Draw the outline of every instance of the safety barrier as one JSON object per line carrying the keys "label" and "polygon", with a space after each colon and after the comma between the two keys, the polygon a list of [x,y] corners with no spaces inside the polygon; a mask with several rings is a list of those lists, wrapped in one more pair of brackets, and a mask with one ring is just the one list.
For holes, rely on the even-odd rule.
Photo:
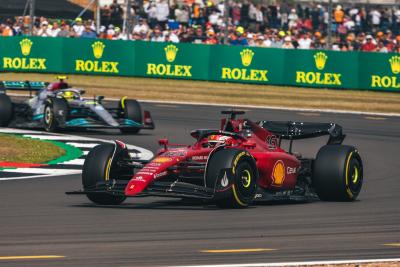
{"label": "safety barrier", "polygon": [[293,50],[215,45],[157,43],[150,42],[90,39],[28,37],[0,37],[0,55],[1,61],[0,71],[87,74],[167,78],[278,85],[347,89],[362,89],[382,91],[400,91],[400,54],[325,51],[313,50]]}

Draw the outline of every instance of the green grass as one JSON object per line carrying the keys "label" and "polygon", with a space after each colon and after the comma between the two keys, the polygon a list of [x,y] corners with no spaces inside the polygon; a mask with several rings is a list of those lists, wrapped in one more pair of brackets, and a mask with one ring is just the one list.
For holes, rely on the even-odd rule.
{"label": "green grass", "polygon": [[0,134],[0,162],[6,161],[7,162],[30,163],[45,163],[61,156],[65,154],[65,150],[49,142],[29,138],[25,138],[21,136],[9,134]]}
{"label": "green grass", "polygon": [[[85,88],[87,96],[100,95],[118,98],[125,96],[136,99],[211,103],[237,105],[251,105],[301,108],[334,109],[371,112],[381,112],[400,113],[400,93],[347,90],[339,90],[304,88],[294,87],[274,86],[196,81],[123,77],[90,76],[84,75],[70,75],[68,82],[76,87]],[[56,75],[52,74],[12,73],[0,73],[0,80],[21,80],[44,81],[54,81]]]}

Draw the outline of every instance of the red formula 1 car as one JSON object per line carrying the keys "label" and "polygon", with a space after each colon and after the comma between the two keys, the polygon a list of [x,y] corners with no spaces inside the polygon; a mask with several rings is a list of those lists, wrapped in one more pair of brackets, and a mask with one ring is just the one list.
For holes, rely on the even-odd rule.
{"label": "red formula 1 car", "polygon": [[[351,201],[356,199],[361,189],[363,178],[363,164],[355,147],[342,145],[345,136],[340,126],[332,123],[313,123],[261,121],[256,123],[246,119],[237,119],[236,116],[245,113],[240,111],[222,111],[230,117],[222,119],[221,128],[216,130],[202,129],[190,132],[197,141],[192,145],[171,145],[165,138],[159,141],[162,148],[151,161],[145,162],[131,158],[124,143],[117,141],[113,144],[106,144],[95,147],[88,155],[84,165],[82,177],[83,191],[66,192],[69,194],[84,194],[96,204],[113,205],[122,203],[127,197],[144,196],[165,196],[185,198],[196,198],[210,201],[223,208],[246,207],[254,201],[263,200],[284,199],[305,201],[316,199],[331,201]],[[329,135],[328,143],[320,149],[315,158],[302,158],[299,154],[291,152],[293,140],[322,136]],[[281,143],[283,139],[289,140],[289,151],[282,150]]]}

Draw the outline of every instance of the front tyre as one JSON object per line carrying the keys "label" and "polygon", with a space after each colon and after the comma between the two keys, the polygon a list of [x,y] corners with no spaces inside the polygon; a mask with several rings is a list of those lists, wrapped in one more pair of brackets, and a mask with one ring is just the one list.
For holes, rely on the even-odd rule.
{"label": "front tyre", "polygon": [[[90,151],[85,160],[82,173],[82,181],[83,187],[85,191],[95,190],[98,184],[106,182],[110,179],[110,173],[112,162],[112,158],[114,150],[114,146],[111,144],[103,144],[95,147]],[[126,198],[125,196],[121,195],[116,195],[109,193],[103,192],[105,193],[87,193],[86,195],[88,199],[97,204],[104,205],[117,205],[122,203]]]}
{"label": "front tyre", "polygon": [[55,99],[50,99],[46,100],[44,110],[44,117],[43,121],[45,130],[48,132],[55,132],[59,130],[60,122],[65,122],[66,120],[67,115],[68,111],[68,106],[67,102],[63,99],[53,98]]}
{"label": "front tyre", "polygon": [[[120,104],[121,109],[125,119],[128,119],[133,121],[139,124],[142,124],[143,122],[142,112],[141,107],[138,101],[137,100],[129,99],[122,98]],[[139,127],[135,128],[131,127],[133,128],[122,128],[120,132],[125,133],[135,134],[139,133],[140,129]]]}
{"label": "front tyre", "polygon": [[357,150],[353,146],[337,145],[326,145],[319,150],[314,163],[313,178],[313,184],[320,199],[326,201],[355,201],[361,190],[363,181],[363,166],[361,158]]}
{"label": "front tyre", "polygon": [[254,158],[249,153],[244,150],[227,148],[214,152],[209,160],[207,168],[206,181],[206,186],[215,189],[215,194],[214,199],[217,206],[221,208],[245,208],[253,202],[257,189],[258,172],[256,166]]}

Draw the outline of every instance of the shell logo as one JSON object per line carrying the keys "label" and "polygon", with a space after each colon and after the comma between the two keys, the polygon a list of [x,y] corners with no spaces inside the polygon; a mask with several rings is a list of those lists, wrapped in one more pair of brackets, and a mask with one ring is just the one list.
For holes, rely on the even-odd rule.
{"label": "shell logo", "polygon": [[275,162],[272,172],[272,175],[273,185],[278,186],[282,186],[283,183],[285,178],[285,166],[282,160],[279,160]]}
{"label": "shell logo", "polygon": [[159,157],[155,159],[154,158],[153,162],[158,163],[164,163],[172,161],[172,159],[168,157]]}

